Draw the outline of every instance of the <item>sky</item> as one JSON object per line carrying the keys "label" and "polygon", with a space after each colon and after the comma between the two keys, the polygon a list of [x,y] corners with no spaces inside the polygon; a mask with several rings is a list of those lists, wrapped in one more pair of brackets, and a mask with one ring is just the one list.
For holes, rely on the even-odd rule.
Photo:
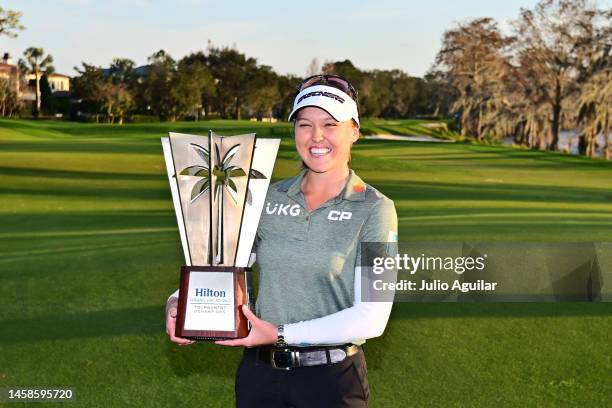
{"label": "sky", "polygon": [[15,63],[26,48],[32,46],[41,47],[53,56],[56,72],[72,76],[81,62],[107,67],[115,57],[130,58],[138,65],[146,64],[148,56],[162,48],[177,60],[193,51],[205,50],[209,40],[216,46],[235,46],[239,51],[257,59],[258,63],[272,66],[277,73],[304,76],[308,66],[315,56],[320,62],[350,60],[361,70],[382,69],[399,69],[413,76],[423,76],[434,62],[444,31],[461,22],[480,17],[494,17],[504,31],[510,28],[509,22],[517,17],[521,7],[532,8],[538,1],[526,0],[485,1],[481,0],[434,0],[320,1],[296,2],[263,0],[253,1],[183,0],[166,1],[156,0],[0,0],[0,7],[23,12],[21,21],[27,28],[15,39],[0,36],[0,53],[9,52]]}

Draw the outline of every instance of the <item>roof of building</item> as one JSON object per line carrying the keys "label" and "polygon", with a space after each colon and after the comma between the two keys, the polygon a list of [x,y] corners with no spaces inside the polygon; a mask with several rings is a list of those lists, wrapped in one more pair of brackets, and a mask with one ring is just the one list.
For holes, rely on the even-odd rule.
{"label": "roof of building", "polygon": [[17,70],[18,68],[17,66],[12,64],[8,64],[0,62],[0,69],[5,70]]}
{"label": "roof of building", "polygon": [[52,73],[47,75],[49,77],[61,77],[68,78],[70,79],[71,77],[67,75],[56,73]]}

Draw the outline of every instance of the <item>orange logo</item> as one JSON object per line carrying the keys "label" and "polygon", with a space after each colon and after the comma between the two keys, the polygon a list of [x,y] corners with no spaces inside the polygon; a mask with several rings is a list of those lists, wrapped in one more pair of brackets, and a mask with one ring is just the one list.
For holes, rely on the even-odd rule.
{"label": "orange logo", "polygon": [[364,191],[365,189],[365,185],[359,182],[355,182],[357,183],[354,183],[353,188],[355,192],[360,193]]}

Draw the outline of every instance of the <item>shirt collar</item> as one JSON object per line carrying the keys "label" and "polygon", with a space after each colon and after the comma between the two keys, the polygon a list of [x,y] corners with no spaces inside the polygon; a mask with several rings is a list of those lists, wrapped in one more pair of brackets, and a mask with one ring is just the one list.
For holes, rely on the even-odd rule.
{"label": "shirt collar", "polygon": [[[357,201],[365,201],[365,194],[366,186],[359,176],[357,176],[353,170],[349,168],[349,176],[346,184],[341,192],[334,201],[336,204],[342,200]],[[281,187],[278,191],[283,191],[287,192],[287,196],[299,202],[303,202],[303,195],[301,191],[301,183],[303,178],[306,173],[307,169],[304,169],[295,179],[292,183]]]}

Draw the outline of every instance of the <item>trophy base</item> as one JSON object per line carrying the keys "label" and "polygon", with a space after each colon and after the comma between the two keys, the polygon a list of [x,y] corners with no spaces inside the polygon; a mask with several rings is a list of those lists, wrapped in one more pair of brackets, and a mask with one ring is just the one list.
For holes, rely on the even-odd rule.
{"label": "trophy base", "polygon": [[252,299],[251,288],[251,268],[215,266],[182,266],[181,271],[180,286],[175,336],[195,340],[205,340],[209,341],[242,338],[248,335],[250,328],[250,324],[241,309],[242,305],[248,305]]}

